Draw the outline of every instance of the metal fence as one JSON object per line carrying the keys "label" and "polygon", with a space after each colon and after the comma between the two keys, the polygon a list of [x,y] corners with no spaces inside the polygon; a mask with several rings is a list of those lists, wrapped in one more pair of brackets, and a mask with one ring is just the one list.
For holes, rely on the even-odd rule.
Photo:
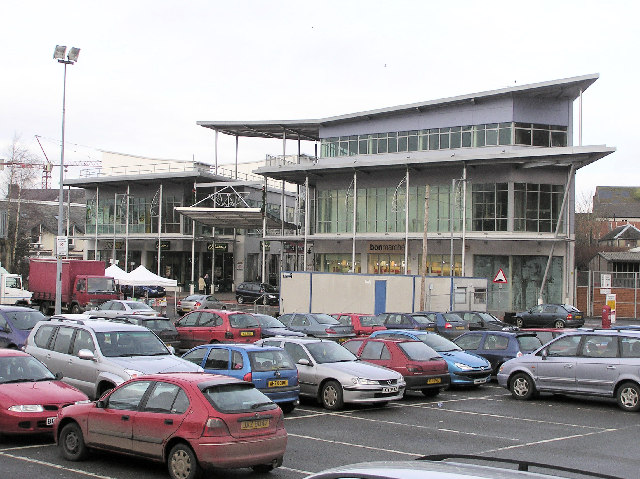
{"label": "metal fence", "polygon": [[577,273],[577,306],[589,316],[600,316],[608,294],[616,294],[616,316],[620,318],[637,318],[640,311],[639,303],[640,297],[640,273],[634,272],[591,271]]}

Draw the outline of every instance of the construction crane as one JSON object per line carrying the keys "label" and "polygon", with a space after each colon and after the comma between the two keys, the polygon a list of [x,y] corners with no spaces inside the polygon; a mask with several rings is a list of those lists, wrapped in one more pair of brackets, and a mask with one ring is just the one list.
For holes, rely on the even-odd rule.
{"label": "construction crane", "polygon": [[[42,151],[46,161],[44,164],[40,163],[31,165],[27,164],[14,165],[14,166],[27,167],[42,167],[43,171],[42,178],[42,189],[49,189],[49,185],[51,180],[51,175],[53,167],[55,166],[59,167],[59,164],[54,165],[48,158],[46,153],[40,141],[40,135],[34,135]],[[66,168],[70,166],[82,166],[101,167],[101,160],[77,160],[75,161],[65,161],[64,166]]]}

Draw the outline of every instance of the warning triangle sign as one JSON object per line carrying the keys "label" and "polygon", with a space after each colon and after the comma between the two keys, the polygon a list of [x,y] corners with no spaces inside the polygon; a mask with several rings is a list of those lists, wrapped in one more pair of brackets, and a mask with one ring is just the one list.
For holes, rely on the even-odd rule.
{"label": "warning triangle sign", "polygon": [[506,284],[507,282],[507,280],[505,274],[502,269],[501,267],[498,272],[495,276],[493,280],[493,283],[502,283]]}

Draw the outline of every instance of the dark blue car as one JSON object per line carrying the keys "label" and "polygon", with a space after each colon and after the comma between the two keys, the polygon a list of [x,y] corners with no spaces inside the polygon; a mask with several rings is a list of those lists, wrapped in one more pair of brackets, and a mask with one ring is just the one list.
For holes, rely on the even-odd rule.
{"label": "dark blue car", "polygon": [[534,332],[496,331],[470,331],[456,338],[453,342],[466,351],[486,358],[491,363],[492,369],[492,374],[496,375],[500,365],[509,360],[531,352],[541,347],[542,343]]}
{"label": "dark blue car", "polygon": [[251,382],[270,399],[279,405],[285,413],[291,412],[299,402],[298,370],[288,353],[281,348],[268,346],[262,347],[249,344],[207,344],[191,349],[181,357],[200,366],[208,373],[221,374]]}
{"label": "dark blue car", "polygon": [[0,306],[0,347],[15,349],[21,349],[24,345],[28,335],[37,322],[48,319],[41,313],[31,308],[14,306]]}
{"label": "dark blue car", "polygon": [[463,319],[460,315],[455,312],[421,312],[417,313],[424,315],[436,324],[436,332],[441,335],[451,340],[455,338],[469,330],[469,323]]}

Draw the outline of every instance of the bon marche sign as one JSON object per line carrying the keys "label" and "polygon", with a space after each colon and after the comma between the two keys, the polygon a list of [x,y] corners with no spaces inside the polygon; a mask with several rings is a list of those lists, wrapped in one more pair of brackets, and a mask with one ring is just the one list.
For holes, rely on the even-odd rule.
{"label": "bon marche sign", "polygon": [[373,242],[370,242],[368,248],[367,252],[372,254],[377,253],[404,253],[405,249],[405,243],[401,241],[377,241]]}

